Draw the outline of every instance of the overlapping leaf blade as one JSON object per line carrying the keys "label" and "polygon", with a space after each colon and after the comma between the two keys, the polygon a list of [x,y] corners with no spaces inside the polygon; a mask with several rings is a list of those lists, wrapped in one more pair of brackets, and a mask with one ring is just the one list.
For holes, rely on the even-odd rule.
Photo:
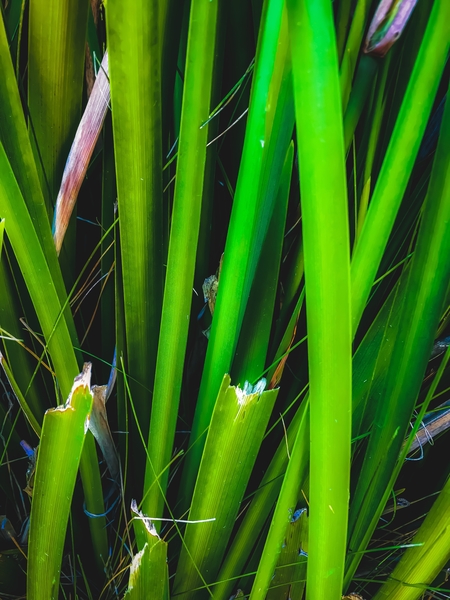
{"label": "overlapping leaf blade", "polygon": [[[207,438],[189,514],[189,520],[198,521],[187,525],[183,546],[177,570],[174,592],[184,598],[198,598],[199,592],[195,589],[203,583],[210,584],[214,583],[251,473],[278,391],[274,390],[263,392],[245,391],[230,385],[230,377],[225,375],[218,395]],[[213,519],[212,521],[201,523],[205,519]]]}

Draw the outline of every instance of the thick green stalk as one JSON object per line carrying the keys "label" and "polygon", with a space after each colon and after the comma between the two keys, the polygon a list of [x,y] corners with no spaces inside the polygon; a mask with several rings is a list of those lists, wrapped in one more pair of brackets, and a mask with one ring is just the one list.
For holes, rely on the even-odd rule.
{"label": "thick green stalk", "polygon": [[207,149],[208,127],[200,127],[209,117],[215,55],[216,29],[219,0],[194,0],[191,7],[179,144],[178,150],[175,192],[161,323],[148,444],[148,458],[145,476],[143,512],[152,516],[161,517],[164,506],[164,497],[169,473],[167,468],[171,458],[181,389],[189,323],[194,275],[201,211]]}
{"label": "thick green stalk", "polygon": [[86,363],[81,374],[75,378],[71,392],[66,403],[45,413],[37,460],[30,520],[27,581],[27,597],[31,600],[56,600],[59,596],[59,584],[63,551],[73,494],[92,407],[92,395],[90,390],[91,364]]}
{"label": "thick green stalk", "polygon": [[[279,390],[260,392],[245,391],[230,385],[230,377],[225,375],[215,406],[195,487],[189,518],[194,523],[189,523],[186,528],[183,546],[177,568],[173,591],[174,595],[185,600],[199,597],[196,589],[203,581],[211,585],[215,580],[237,518],[244,494]],[[213,518],[208,522],[201,523],[201,519]]]}
{"label": "thick green stalk", "polygon": [[[298,3],[293,0],[287,2],[293,66],[303,223],[310,385],[310,448],[311,452],[310,475],[310,521],[307,598],[341,599],[346,541],[350,471],[351,399],[350,259],[343,131],[336,43],[331,5],[327,0]],[[295,508],[299,486],[298,475],[304,452],[298,433],[251,594],[252,600],[265,597],[282,543],[289,511]]]}
{"label": "thick green stalk", "polygon": [[[139,0],[131,9],[118,0],[108,0],[105,4],[109,59],[113,126],[118,202],[123,285],[127,368],[138,420],[145,437],[148,433],[161,312],[163,284],[162,154],[161,81],[162,25],[160,20],[165,12],[166,2]],[[136,470],[137,485],[141,485],[145,467],[145,454],[134,427],[130,436]]]}
{"label": "thick green stalk", "polygon": [[435,97],[436,91],[447,59],[450,43],[450,3],[445,0],[436,0],[434,4],[417,59],[384,160],[362,230],[352,260],[352,306],[353,332],[356,330],[369,295],[411,173]]}
{"label": "thick green stalk", "polygon": [[[303,460],[297,472],[297,478],[299,482],[303,482],[307,474],[309,454],[309,403],[306,397],[293,418],[286,435],[275,452],[270,464],[265,473],[264,477],[240,526],[226,555],[217,579],[222,582],[214,587],[214,592],[216,600],[228,600],[235,584],[234,578],[241,573],[247,561],[255,540],[255,531],[261,531],[280,491],[288,461],[288,455],[287,448],[291,449],[296,439],[304,440],[302,452]],[[269,567],[273,568],[273,563],[269,563]],[[295,493],[298,495],[298,485]]]}
{"label": "thick green stalk", "polygon": [[351,412],[351,359],[350,260],[344,144],[338,63],[332,11],[329,1],[310,0],[303,5],[288,0],[289,20],[292,49],[297,130],[301,176],[300,181],[304,244],[310,398],[310,492],[309,555],[307,573],[307,598],[332,600],[341,596],[346,543],[350,472]]}

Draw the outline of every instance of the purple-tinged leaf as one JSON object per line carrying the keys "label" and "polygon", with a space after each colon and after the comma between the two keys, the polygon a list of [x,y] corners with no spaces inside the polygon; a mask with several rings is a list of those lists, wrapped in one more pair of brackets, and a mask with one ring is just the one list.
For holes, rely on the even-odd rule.
{"label": "purple-tinged leaf", "polygon": [[371,55],[383,57],[397,40],[403,31],[418,0],[381,0],[370,25],[364,46],[364,52]]}
{"label": "purple-tinged leaf", "polygon": [[101,131],[106,114],[110,104],[110,89],[108,73],[108,55],[106,51],[97,77],[84,113],[77,130],[65,167],[55,209],[53,228],[53,235],[57,253],[59,254],[72,212],[74,208],[81,185],[83,181],[94,149]]}

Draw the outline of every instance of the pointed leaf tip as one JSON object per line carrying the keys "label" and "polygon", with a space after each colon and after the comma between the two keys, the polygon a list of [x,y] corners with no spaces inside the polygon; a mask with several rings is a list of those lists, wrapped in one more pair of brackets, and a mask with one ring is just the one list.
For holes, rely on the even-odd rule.
{"label": "pointed leaf tip", "polygon": [[383,57],[398,39],[401,35],[408,21],[418,0],[404,0],[399,2],[395,0],[381,0],[375,13],[370,26],[368,32],[364,46],[364,53],[376,56]]}

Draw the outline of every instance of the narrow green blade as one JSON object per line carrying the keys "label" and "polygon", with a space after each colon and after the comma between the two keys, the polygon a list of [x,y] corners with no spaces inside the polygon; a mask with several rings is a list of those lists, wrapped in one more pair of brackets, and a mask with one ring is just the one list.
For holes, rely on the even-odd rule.
{"label": "narrow green blade", "polygon": [[[225,249],[221,280],[202,378],[190,440],[191,448],[185,463],[182,486],[188,503],[194,483],[204,444],[204,433],[209,424],[215,400],[224,373],[230,370],[253,278],[272,209],[272,205],[265,205],[263,199],[273,201],[265,197],[259,191],[263,175],[263,160],[272,122],[270,118],[275,102],[267,103],[274,72],[276,52],[279,43],[284,2],[280,0],[269,0],[260,31],[252,92],[242,158]],[[242,235],[243,222],[250,228]]]}
{"label": "narrow green blade", "polygon": [[264,370],[272,323],[272,317],[274,312],[279,275],[287,210],[292,172],[294,153],[293,142],[287,151],[276,202],[265,241],[262,248],[260,259],[256,272],[238,345],[233,363],[232,376],[236,382],[241,383],[247,379],[252,382],[256,381]]}
{"label": "narrow green blade", "polygon": [[[184,366],[189,323],[187,316],[190,312],[202,203],[208,135],[208,126],[201,127],[211,112],[212,75],[215,57],[216,29],[219,1],[194,0],[191,7],[178,155],[172,219],[162,315],[148,445],[149,458],[146,468],[144,491],[150,490],[144,501],[143,511],[155,517],[161,517],[169,472],[167,468],[172,455]],[[160,486],[154,483],[159,476]]]}
{"label": "narrow green blade", "polygon": [[308,544],[308,519],[306,509],[300,509],[293,514],[291,519],[286,528],[285,541],[278,560],[276,571],[267,595],[267,600],[287,600],[290,598],[302,598],[306,580],[306,575]]}
{"label": "narrow green blade", "polygon": [[41,427],[37,421],[27,401],[24,397],[21,391],[14,378],[12,373],[1,352],[0,353],[0,364],[3,369],[8,382],[17,398],[19,404],[31,426],[35,432],[39,438],[41,434]]}

